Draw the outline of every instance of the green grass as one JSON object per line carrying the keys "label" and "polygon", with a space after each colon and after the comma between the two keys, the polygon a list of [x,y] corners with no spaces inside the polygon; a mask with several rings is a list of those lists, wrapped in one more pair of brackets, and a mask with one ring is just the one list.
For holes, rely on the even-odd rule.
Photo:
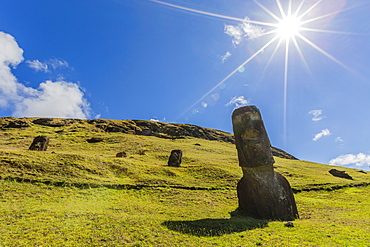
{"label": "green grass", "polygon": [[350,188],[329,192],[303,192],[295,195],[301,219],[294,221],[294,228],[285,228],[283,222],[258,220],[235,215],[231,218],[230,213],[236,209],[237,199],[234,190],[212,191],[196,191],[166,188],[131,190],[117,190],[104,188],[82,189],[71,187],[57,187],[40,184],[29,184],[7,181],[0,181],[0,246],[145,246],[322,246],[370,246],[370,226],[370,187]]}
{"label": "green grass", "polygon": [[[131,185],[200,187],[205,188],[235,188],[237,182],[242,175],[238,163],[235,146],[229,143],[217,141],[211,141],[194,138],[178,139],[171,140],[150,136],[142,136],[120,133],[95,132],[87,127],[83,128],[87,123],[82,123],[64,127],[51,127],[35,125],[24,129],[5,129],[0,132],[0,177],[5,178],[12,178],[42,181],[62,182],[75,184],[108,185],[119,185],[126,184]],[[353,181],[334,177],[327,172],[333,167],[310,162],[282,159],[275,156],[275,166],[277,171],[284,175],[295,189],[325,188],[370,182],[370,176],[352,169],[338,168],[348,172],[354,179]],[[28,151],[29,146],[35,136],[39,135],[41,131],[51,138],[50,145],[47,152]],[[183,162],[181,168],[172,168],[167,166],[168,157],[172,149],[183,149]],[[98,143],[88,143],[86,140],[92,137],[102,137],[105,141]],[[124,151],[129,155],[125,158],[115,158],[116,153]]]}
{"label": "green grass", "polygon": [[[229,143],[192,138],[176,139],[166,139],[150,136],[103,132],[85,121],[71,122],[69,126],[52,127],[36,125],[22,129],[0,129],[0,246],[370,246],[370,187],[349,187],[370,182],[370,175],[354,169],[336,168],[348,172],[355,180],[350,180],[334,177],[327,172],[334,167],[305,161],[283,159],[275,157],[275,169],[285,176],[296,191],[309,190],[295,195],[300,215],[293,228],[286,228],[283,222],[258,220],[238,215],[234,212],[237,208],[236,185],[242,174],[237,158],[235,146]],[[51,141],[47,152],[27,151],[33,137],[41,134],[49,136]],[[181,149],[183,153],[183,162],[180,168],[167,167],[168,154],[174,149]],[[103,137],[103,142],[91,144],[85,141],[92,137]],[[127,158],[116,158],[115,154],[122,151],[127,153]]]}

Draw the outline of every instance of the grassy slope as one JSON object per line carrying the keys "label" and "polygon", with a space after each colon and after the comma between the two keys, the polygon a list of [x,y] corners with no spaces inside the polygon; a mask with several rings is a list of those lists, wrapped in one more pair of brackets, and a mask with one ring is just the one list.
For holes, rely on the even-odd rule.
{"label": "grassy slope", "polygon": [[[258,221],[248,218],[230,217],[229,213],[237,208],[235,186],[241,175],[234,145],[228,143],[191,138],[172,140],[118,133],[94,132],[87,123],[77,123],[67,127],[51,127],[36,125],[23,129],[6,129],[0,131],[0,175],[3,179],[0,183],[0,246],[37,246],[41,245],[60,246],[76,245],[87,246],[114,246],[119,245],[152,246],[251,246],[255,245],[288,246],[316,245],[339,246],[369,246],[370,204],[369,188],[351,188],[330,192],[303,192],[295,195],[302,219],[295,221],[296,228],[285,228],[281,222]],[[351,169],[339,168],[346,171],[355,179],[352,181],[331,176],[327,171],[333,167],[309,162],[276,158],[276,170],[283,174],[295,189],[329,188],[351,184],[370,183],[370,175]],[[47,152],[27,151],[32,139],[36,135],[46,135],[52,138]],[[182,149],[184,153],[182,168],[166,167],[169,152],[173,149]],[[116,185],[138,185],[153,186],[139,190],[119,190],[110,188]],[[95,136],[105,138],[101,143],[89,144],[85,140]],[[116,158],[115,154],[123,150],[129,155],[125,158]],[[178,189],[178,187],[206,188],[214,190],[200,190]],[[59,187],[42,184],[35,181],[52,183],[65,186]],[[108,186],[98,188],[82,189],[70,184],[87,187]],[[22,179],[34,183],[21,183]]]}

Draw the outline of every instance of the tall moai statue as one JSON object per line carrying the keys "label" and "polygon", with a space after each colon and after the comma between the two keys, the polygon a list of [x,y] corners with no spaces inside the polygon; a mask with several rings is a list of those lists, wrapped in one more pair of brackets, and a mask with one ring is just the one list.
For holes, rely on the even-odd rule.
{"label": "tall moai statue", "polygon": [[287,220],[293,220],[299,217],[293,193],[290,185],[286,178],[274,170],[273,165],[275,162],[271,150],[271,146],[260,112],[256,106],[247,106],[236,109],[233,113],[232,120],[234,133],[239,162],[243,172],[243,176],[237,186],[237,192],[239,203],[239,209],[249,216],[260,219]]}

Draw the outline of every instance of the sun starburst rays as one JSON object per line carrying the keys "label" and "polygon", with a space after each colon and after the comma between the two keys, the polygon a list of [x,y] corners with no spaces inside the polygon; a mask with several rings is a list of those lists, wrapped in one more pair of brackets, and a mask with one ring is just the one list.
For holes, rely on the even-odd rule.
{"label": "sun starburst rays", "polygon": [[[232,76],[242,67],[246,65],[250,62],[258,55],[264,51],[275,42],[277,44],[265,66],[264,74],[280,48],[285,49],[283,59],[284,63],[283,98],[283,126],[284,132],[283,136],[284,142],[286,142],[287,128],[287,111],[289,75],[289,59],[294,50],[298,54],[304,66],[312,78],[313,76],[300,44],[302,42],[306,44],[323,55],[347,70],[353,72],[349,67],[323,49],[317,44],[308,38],[309,33],[343,34],[350,35],[364,35],[346,32],[316,28],[314,24],[321,20],[333,17],[340,13],[350,9],[344,9],[316,16],[311,14],[320,7],[324,0],[319,0],[311,4],[306,0],[301,0],[298,4],[298,0],[287,0],[287,4],[283,5],[281,0],[275,0],[275,8],[268,8],[259,2],[259,0],[252,0],[258,6],[269,16],[274,20],[272,21],[260,21],[247,18],[243,19],[231,17],[184,7],[164,2],[160,0],[148,0],[150,1],[180,10],[217,18],[225,19],[231,21],[237,21],[249,25],[251,24],[266,28],[254,38],[268,37],[265,44],[261,44],[261,48],[254,53],[233,71],[224,78],[179,116],[180,118],[193,108]],[[283,41],[285,44],[285,48],[282,45]]]}
{"label": "sun starburst rays", "polygon": [[289,58],[290,54],[290,44],[293,43],[295,48],[305,67],[312,77],[312,73],[301,49],[297,41],[297,38],[301,39],[310,46],[341,66],[348,70],[351,70],[347,66],[321,48],[302,34],[301,31],[314,32],[318,32],[337,33],[336,31],[332,31],[316,29],[303,26],[315,21],[338,14],[335,12],[309,19],[303,20],[303,18],[320,4],[322,0],[318,1],[308,8],[301,14],[299,13],[302,9],[305,0],[302,0],[293,14],[292,1],[290,0],[285,11],[280,1],[281,0],[275,0],[280,13],[280,18],[256,0],[252,0],[268,14],[278,22],[276,23],[270,23],[274,25],[273,33],[276,33],[274,39],[279,36],[280,40],[266,65],[268,66],[275,55],[283,40],[285,43],[284,70],[283,97],[283,137],[284,145],[286,145],[287,127],[287,113],[288,91]]}

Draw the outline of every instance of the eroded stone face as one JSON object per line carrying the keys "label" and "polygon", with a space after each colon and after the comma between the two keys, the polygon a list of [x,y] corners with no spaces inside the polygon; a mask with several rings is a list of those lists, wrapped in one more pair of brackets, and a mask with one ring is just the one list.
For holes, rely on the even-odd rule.
{"label": "eroded stone face", "polygon": [[38,151],[45,151],[47,150],[50,138],[46,136],[39,136],[35,137],[30,147],[29,146],[29,150]]}
{"label": "eroded stone face", "polygon": [[168,162],[168,166],[175,167],[180,167],[182,160],[182,150],[172,150],[170,155],[169,158]]}
{"label": "eroded stone face", "polygon": [[249,216],[256,218],[265,219],[292,220],[299,217],[294,197],[289,182],[280,174],[274,171],[273,166],[274,161],[271,149],[271,145],[258,108],[254,106],[245,106],[234,111],[232,118],[235,140],[239,161],[239,165],[242,167],[243,175],[237,186],[237,193],[239,201],[239,209],[243,211]]}
{"label": "eroded stone face", "polygon": [[270,141],[264,126],[260,112],[257,107],[253,106],[246,106],[235,110],[232,116],[232,120],[235,139],[239,160],[239,165],[242,167],[254,167],[267,165],[275,162],[272,154]]}

